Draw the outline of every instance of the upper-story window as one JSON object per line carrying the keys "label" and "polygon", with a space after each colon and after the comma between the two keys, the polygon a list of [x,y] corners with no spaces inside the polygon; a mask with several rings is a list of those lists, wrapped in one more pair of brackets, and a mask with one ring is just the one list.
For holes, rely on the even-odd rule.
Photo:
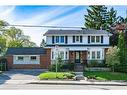
{"label": "upper-story window", "polygon": [[103,43],[103,36],[88,36],[88,43]]}
{"label": "upper-story window", "polygon": [[65,39],[66,41],[65,37],[67,36],[53,36],[52,39],[52,43],[65,43]]}
{"label": "upper-story window", "polygon": [[60,38],[60,42],[63,43],[64,43],[64,36],[61,36]]}
{"label": "upper-story window", "polygon": [[76,36],[76,42],[79,42],[79,36]]}
{"label": "upper-story window", "polygon": [[82,36],[73,36],[73,43],[78,42],[82,43]]}
{"label": "upper-story window", "polygon": [[56,43],[59,43],[59,36],[56,36]]}

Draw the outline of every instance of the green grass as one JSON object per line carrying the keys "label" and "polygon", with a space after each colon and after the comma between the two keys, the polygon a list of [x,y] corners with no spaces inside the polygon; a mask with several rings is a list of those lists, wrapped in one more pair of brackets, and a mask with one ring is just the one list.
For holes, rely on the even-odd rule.
{"label": "green grass", "polygon": [[49,79],[72,79],[75,75],[73,73],[67,72],[58,72],[56,77],[56,72],[45,72],[47,73],[42,73],[38,76],[40,80]]}
{"label": "green grass", "polygon": [[91,78],[95,78],[97,80],[127,80],[127,74],[125,73],[112,72],[100,71],[85,71],[84,74],[86,77]]}

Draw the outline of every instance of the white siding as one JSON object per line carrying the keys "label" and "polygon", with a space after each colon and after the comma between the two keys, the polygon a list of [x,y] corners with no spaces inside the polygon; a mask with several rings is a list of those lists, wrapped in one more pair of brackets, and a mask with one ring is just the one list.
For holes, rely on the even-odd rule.
{"label": "white siding", "polygon": [[46,39],[46,43],[48,44],[52,44],[52,36],[47,36]]}
{"label": "white siding", "polygon": [[[38,55],[14,55],[13,58],[13,64],[40,64],[40,56]],[[25,58],[22,60],[18,60],[18,56],[23,56]],[[36,56],[36,60],[31,60],[31,56]]]}
{"label": "white siding", "polygon": [[[91,43],[88,43],[88,35],[82,35],[82,42],[83,43],[77,42],[73,43],[73,35],[68,35],[68,43],[66,43],[70,45],[73,44],[83,44],[86,45]],[[103,35],[103,43],[99,43],[102,44],[104,44],[108,45],[109,43],[109,36],[107,35]],[[47,36],[46,39],[47,46],[49,44],[52,44],[52,36]],[[95,35],[95,34],[89,36],[102,36],[100,34],[96,35],[98,34]],[[59,36],[66,36],[64,35],[56,35]],[[81,36],[81,35],[79,35],[77,36]],[[96,43],[94,44],[99,44],[97,43]],[[75,34],[74,36],[76,36]],[[63,42],[62,44],[64,44]],[[54,34],[54,36],[55,36],[55,35]],[[61,43],[60,42],[60,44],[61,44]]]}

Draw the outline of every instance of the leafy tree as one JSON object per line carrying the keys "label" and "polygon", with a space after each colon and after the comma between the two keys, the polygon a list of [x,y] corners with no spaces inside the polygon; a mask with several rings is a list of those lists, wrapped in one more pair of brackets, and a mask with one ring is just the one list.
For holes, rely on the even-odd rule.
{"label": "leafy tree", "polygon": [[44,39],[42,39],[42,41],[40,45],[40,47],[45,47],[46,45],[46,43]]}
{"label": "leafy tree", "polygon": [[91,5],[93,6],[89,6],[89,9],[87,9],[88,14],[86,15],[85,16],[85,24],[86,28],[101,29],[106,29],[107,28],[107,24],[106,24],[108,16],[107,11],[107,7],[106,7],[103,5],[98,5],[100,6],[96,5]]}
{"label": "leafy tree", "polygon": [[111,67],[111,68],[114,73],[114,67],[115,65],[119,65],[120,63],[119,56],[118,51],[119,53],[119,50],[116,46],[114,47],[109,48],[106,54],[106,64]]}
{"label": "leafy tree", "polygon": [[126,51],[126,47],[125,36],[123,32],[121,32],[119,33],[118,46],[119,50],[120,62],[121,64],[125,64],[127,62],[126,57],[126,53],[127,55]]}
{"label": "leafy tree", "polygon": [[1,34],[0,36],[0,54],[3,55],[4,55],[5,51],[6,51],[6,40]]}

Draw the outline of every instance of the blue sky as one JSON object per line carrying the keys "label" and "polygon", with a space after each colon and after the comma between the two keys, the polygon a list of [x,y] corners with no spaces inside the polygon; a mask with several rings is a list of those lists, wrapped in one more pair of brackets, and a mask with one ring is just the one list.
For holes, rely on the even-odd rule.
{"label": "blue sky", "polygon": [[[0,6],[0,19],[2,19],[10,23],[11,24],[18,24],[35,25],[54,25],[61,26],[83,26],[84,24],[84,15],[87,14],[86,8],[87,10],[88,6]],[[44,39],[43,34],[48,30],[44,28],[26,28],[18,27],[24,31],[24,35],[25,34],[30,36],[32,41],[36,43],[38,44],[36,45],[40,45],[41,40],[43,37]],[[113,6],[114,7],[117,11],[118,15],[125,17],[126,17],[126,14],[127,6]],[[112,6],[107,6],[109,7],[107,8],[111,8]]]}

